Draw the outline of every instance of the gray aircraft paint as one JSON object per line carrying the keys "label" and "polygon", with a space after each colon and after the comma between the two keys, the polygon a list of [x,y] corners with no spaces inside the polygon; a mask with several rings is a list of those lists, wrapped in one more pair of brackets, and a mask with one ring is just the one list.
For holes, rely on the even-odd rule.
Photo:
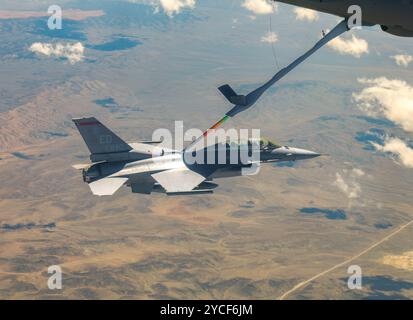
{"label": "gray aircraft paint", "polygon": [[[208,186],[203,190],[201,186],[213,179],[238,176],[242,175],[242,169],[250,167],[253,163],[244,163],[240,162],[236,164],[226,163],[198,163],[187,165],[184,160],[184,152],[171,152],[159,154],[159,147],[143,144],[137,145],[147,147],[140,160],[125,160],[124,155],[125,151],[140,153],[131,146],[137,144],[128,144],[128,147],[117,153],[110,151],[110,157],[103,161],[86,165],[75,165],[74,167],[82,171],[84,181],[88,183],[93,194],[101,196],[114,194],[122,185],[130,186],[133,193],[150,194],[154,188],[159,190],[158,185],[168,194],[181,194],[211,192],[216,186]],[[320,156],[320,154],[303,149],[293,148],[263,143],[260,151],[261,163],[302,160],[309,159]],[[103,131],[105,135],[110,132],[117,137],[114,141],[126,143],[94,118],[73,119],[79,129],[83,127],[78,123],[88,123],[88,126],[97,126],[96,130],[83,131],[82,136],[87,138],[89,150],[101,150],[99,146],[95,146],[91,141],[99,144],[99,139],[93,136]],[[205,152],[205,158],[212,148],[208,147],[198,152]],[[148,152],[150,153],[150,146],[156,153],[148,157]],[[225,146],[229,155],[232,150],[230,146]],[[217,150],[223,147],[216,144]],[[116,155],[120,156],[117,160]]]}
{"label": "gray aircraft paint", "polygon": [[380,25],[384,31],[397,36],[409,37],[413,37],[413,2],[404,0],[330,0],[326,1],[306,0],[273,0],[275,1],[300,6],[306,8],[336,15],[347,19],[352,14],[348,12],[348,8],[353,5],[358,5],[362,10],[363,24],[368,26],[375,25]]}

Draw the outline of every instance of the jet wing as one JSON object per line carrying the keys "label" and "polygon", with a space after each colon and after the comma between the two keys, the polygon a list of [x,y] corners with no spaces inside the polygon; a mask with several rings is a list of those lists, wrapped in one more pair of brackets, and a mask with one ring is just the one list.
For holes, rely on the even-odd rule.
{"label": "jet wing", "polygon": [[128,178],[117,177],[111,178],[113,177],[106,177],[93,182],[89,183],[89,186],[91,190],[94,195],[102,196],[109,195],[113,195],[123,184],[127,182]]}
{"label": "jet wing", "polygon": [[166,191],[168,193],[180,193],[192,191],[196,187],[207,179],[200,174],[193,171],[187,168],[178,168],[174,169],[168,170],[151,175]]}

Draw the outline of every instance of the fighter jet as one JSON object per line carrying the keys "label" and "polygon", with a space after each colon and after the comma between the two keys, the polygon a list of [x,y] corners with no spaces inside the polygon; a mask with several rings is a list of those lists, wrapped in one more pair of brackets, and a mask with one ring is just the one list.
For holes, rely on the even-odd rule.
{"label": "fighter jet", "polygon": [[[161,192],[171,195],[203,193],[211,193],[219,185],[212,183],[214,179],[240,176],[243,175],[243,169],[251,169],[259,163],[269,163],[310,159],[321,155],[311,151],[285,146],[281,146],[264,139],[255,140],[249,139],[235,143],[228,143],[216,144],[213,148],[207,147],[197,151],[202,155],[198,158],[203,161],[187,162],[188,154],[194,151],[165,149],[158,145],[153,146],[160,141],[151,141],[136,143],[127,143],[106,127],[94,117],[73,119],[90,152],[90,159],[92,163],[72,166],[82,172],[83,180],[88,184],[93,194],[100,196],[112,195],[123,185],[129,186],[133,193],[148,194],[155,192]],[[243,149],[250,153],[254,150],[259,153],[258,161],[243,162],[240,156]],[[225,161],[221,162],[217,156],[213,162],[207,161],[210,152],[218,152],[221,147],[225,150]],[[237,155],[236,161],[230,161],[231,155],[235,151]]]}
{"label": "fighter jet", "polygon": [[348,18],[353,14],[348,12],[349,7],[353,5],[360,5],[362,12],[363,24],[367,26],[380,25],[382,30],[393,35],[404,37],[413,37],[413,1],[407,0],[329,0],[325,1],[317,0],[272,0],[311,9],[326,13],[333,14],[341,17]]}

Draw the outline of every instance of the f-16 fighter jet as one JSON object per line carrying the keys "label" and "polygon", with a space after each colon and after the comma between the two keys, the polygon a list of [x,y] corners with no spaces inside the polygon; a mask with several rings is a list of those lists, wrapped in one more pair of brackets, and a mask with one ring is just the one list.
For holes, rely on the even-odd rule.
{"label": "f-16 fighter jet", "polygon": [[[149,194],[154,191],[163,192],[169,195],[203,193],[211,193],[217,185],[212,182],[213,179],[239,176],[243,175],[243,170],[251,168],[258,163],[268,163],[309,159],[321,156],[318,153],[302,149],[278,145],[263,139],[256,141],[250,139],[231,144],[225,143],[200,150],[201,157],[196,158],[203,160],[191,162],[187,160],[194,151],[176,151],[152,145],[160,141],[149,141],[145,143],[127,143],[106,127],[94,117],[87,118],[73,119],[90,152],[91,164],[75,165],[76,169],[82,170],[83,179],[89,186],[93,194],[101,196],[112,195],[123,185],[130,186],[133,193]],[[259,153],[258,161],[242,161],[241,150],[248,153],[255,152]],[[208,161],[210,153],[218,153],[224,151],[224,161],[220,161],[220,157],[213,157],[214,161]],[[231,155],[234,151],[236,155],[235,161],[230,161]]]}
{"label": "f-16 fighter jet", "polygon": [[[251,168],[260,163],[302,160],[318,157],[319,153],[306,150],[279,145],[262,140],[258,141],[244,141],[235,146],[227,143],[215,145],[213,149],[209,146],[201,150],[196,147],[202,139],[207,139],[208,134],[214,131],[229,119],[254,106],[259,99],[268,89],[330,41],[349,30],[347,20],[343,20],[309,50],[286,67],[277,72],[270,80],[246,95],[239,95],[228,85],[224,85],[218,88],[221,92],[233,106],[222,118],[182,151],[167,150],[157,146],[153,146],[154,142],[130,144],[125,142],[94,118],[73,119],[90,151],[92,164],[73,166],[82,170],[84,181],[88,183],[93,193],[97,195],[112,195],[123,185],[129,185],[134,193],[149,194],[153,191],[161,190],[170,195],[175,194],[207,192],[212,192],[211,180],[222,177],[230,177],[243,175],[243,169]],[[206,161],[192,163],[187,161],[188,156],[194,153],[204,155],[200,158],[210,158],[211,154],[223,149],[225,150],[225,160],[231,160],[234,153],[238,152],[237,161],[212,162]],[[241,150],[248,153],[258,152],[258,161],[242,161]]]}

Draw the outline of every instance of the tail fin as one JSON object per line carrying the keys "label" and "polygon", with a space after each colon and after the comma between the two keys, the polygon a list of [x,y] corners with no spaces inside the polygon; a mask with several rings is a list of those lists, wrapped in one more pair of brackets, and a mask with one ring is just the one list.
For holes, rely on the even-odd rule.
{"label": "tail fin", "polygon": [[88,148],[92,154],[96,154],[122,152],[126,152],[132,150],[130,146],[110,130],[101,123],[94,117],[84,118],[72,119],[83,138]]}
{"label": "tail fin", "polygon": [[227,99],[230,102],[235,105],[245,105],[247,104],[246,97],[243,95],[237,95],[235,91],[229,86],[231,85],[225,84],[227,85],[220,86],[218,89]]}

